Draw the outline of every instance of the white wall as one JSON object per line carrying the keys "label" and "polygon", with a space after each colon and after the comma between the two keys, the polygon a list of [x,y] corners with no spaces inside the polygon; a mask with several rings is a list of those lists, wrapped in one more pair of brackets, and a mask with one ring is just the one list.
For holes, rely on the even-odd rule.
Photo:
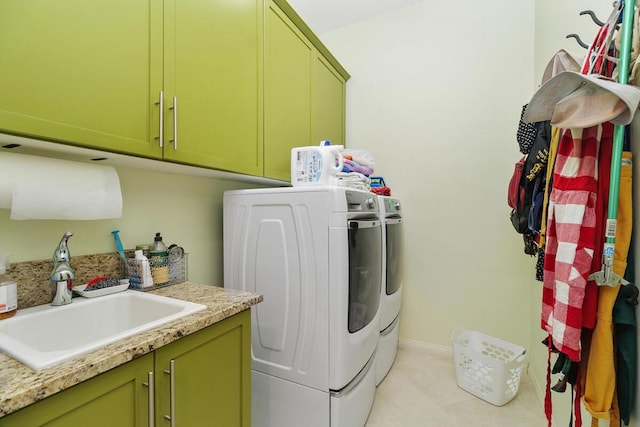
{"label": "white wall", "polygon": [[[448,347],[450,330],[457,326],[480,330],[528,347],[531,373],[541,397],[545,386],[546,355],[540,323],[541,284],[533,279],[534,261],[522,253],[520,241],[508,222],[505,193],[513,162],[519,157],[514,136],[521,105],[527,102],[537,87],[548,60],[561,48],[582,56],[583,51],[573,39],[565,39],[568,33],[576,33],[588,44],[598,30],[589,17],[578,13],[589,7],[603,20],[611,13],[611,3],[579,0],[543,0],[522,2],[490,1],[434,2],[424,1],[321,35],[324,42],[353,76],[348,84],[347,113],[347,144],[371,150],[378,160],[377,172],[381,173],[404,204],[407,223],[405,292],[400,338]],[[568,425],[570,394],[554,394],[554,425]]]}
{"label": "white wall", "polygon": [[394,195],[403,201],[405,219],[405,276],[400,338],[449,347],[451,330],[458,326],[478,330],[529,347],[530,293],[534,285],[534,260],[522,253],[522,241],[509,222],[506,189],[514,164],[519,158],[515,135],[521,107],[530,97],[533,74],[534,24],[534,0],[515,3],[502,0],[449,2],[424,0],[331,32],[320,34],[323,41],[352,75],[347,91],[347,145],[370,150],[376,158],[376,172],[384,176]]}
{"label": "white wall", "polygon": [[534,90],[538,87],[543,71],[552,55],[562,48],[578,56],[583,56],[586,50],[581,48],[574,39],[566,39],[567,34],[577,33],[583,41],[588,44],[594,39],[598,28],[588,15],[580,15],[580,11],[593,10],[600,20],[606,20],[612,11],[612,2],[593,0],[536,0],[536,6],[535,15],[536,19],[535,36],[535,77],[533,85]]}

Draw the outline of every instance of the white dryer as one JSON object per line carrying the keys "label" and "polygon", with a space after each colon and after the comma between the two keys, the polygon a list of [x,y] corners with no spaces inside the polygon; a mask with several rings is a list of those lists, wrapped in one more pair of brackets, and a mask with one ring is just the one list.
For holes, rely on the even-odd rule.
{"label": "white dryer", "polygon": [[375,368],[376,372],[376,385],[380,384],[392,367],[397,353],[400,313],[402,294],[402,226],[401,205],[398,199],[387,196],[378,196],[381,220],[383,224],[382,229],[382,240],[383,266],[380,305],[380,336],[376,356]]}
{"label": "white dryer", "polygon": [[306,426],[329,427],[356,427],[365,425],[375,394],[374,358],[379,334],[379,307],[382,266],[382,232],[376,196],[370,193],[336,186],[323,187],[297,187],[228,191],[224,195],[224,287],[264,294],[264,301],[252,309],[252,425],[270,427]]}

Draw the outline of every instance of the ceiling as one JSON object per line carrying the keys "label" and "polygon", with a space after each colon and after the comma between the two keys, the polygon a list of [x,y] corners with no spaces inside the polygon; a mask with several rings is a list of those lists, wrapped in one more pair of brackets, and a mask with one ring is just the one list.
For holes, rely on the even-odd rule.
{"label": "ceiling", "polygon": [[329,31],[361,21],[382,13],[414,3],[421,0],[287,0],[291,5],[311,28],[317,34]]}

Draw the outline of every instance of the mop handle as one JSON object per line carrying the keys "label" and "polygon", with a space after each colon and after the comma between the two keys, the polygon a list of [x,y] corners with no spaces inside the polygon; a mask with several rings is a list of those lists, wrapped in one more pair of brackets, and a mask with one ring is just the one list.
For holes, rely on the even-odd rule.
{"label": "mop handle", "polygon": [[[620,179],[622,155],[624,144],[625,125],[616,125],[614,129],[614,133],[611,164],[608,208],[607,223],[605,229],[605,242],[603,250],[603,264],[610,268],[613,264],[617,218]],[[628,80],[630,58],[631,42],[633,30],[633,16],[635,4],[635,0],[625,0],[624,3],[622,27],[620,55],[618,74],[618,83],[627,84]]]}

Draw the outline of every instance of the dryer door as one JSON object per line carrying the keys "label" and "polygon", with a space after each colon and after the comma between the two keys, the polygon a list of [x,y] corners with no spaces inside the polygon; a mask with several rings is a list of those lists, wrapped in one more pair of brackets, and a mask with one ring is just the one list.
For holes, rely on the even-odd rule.
{"label": "dryer door", "polygon": [[331,341],[330,362],[330,388],[335,391],[340,390],[354,379],[374,353],[378,341],[379,331],[379,305],[381,290],[382,253],[381,240],[382,231],[379,220],[367,220],[360,219],[345,221],[344,226],[330,229],[329,277],[330,295],[330,337]]}
{"label": "dryer door", "polygon": [[393,294],[399,290],[402,282],[402,273],[400,264],[402,244],[402,219],[398,217],[399,218],[387,218],[385,227],[386,229],[386,294],[389,295]]}
{"label": "dryer door", "polygon": [[352,333],[357,332],[369,324],[374,318],[377,312],[380,300],[381,250],[381,235],[380,222],[376,220],[349,220],[348,225],[349,255],[349,292],[348,331]]}

